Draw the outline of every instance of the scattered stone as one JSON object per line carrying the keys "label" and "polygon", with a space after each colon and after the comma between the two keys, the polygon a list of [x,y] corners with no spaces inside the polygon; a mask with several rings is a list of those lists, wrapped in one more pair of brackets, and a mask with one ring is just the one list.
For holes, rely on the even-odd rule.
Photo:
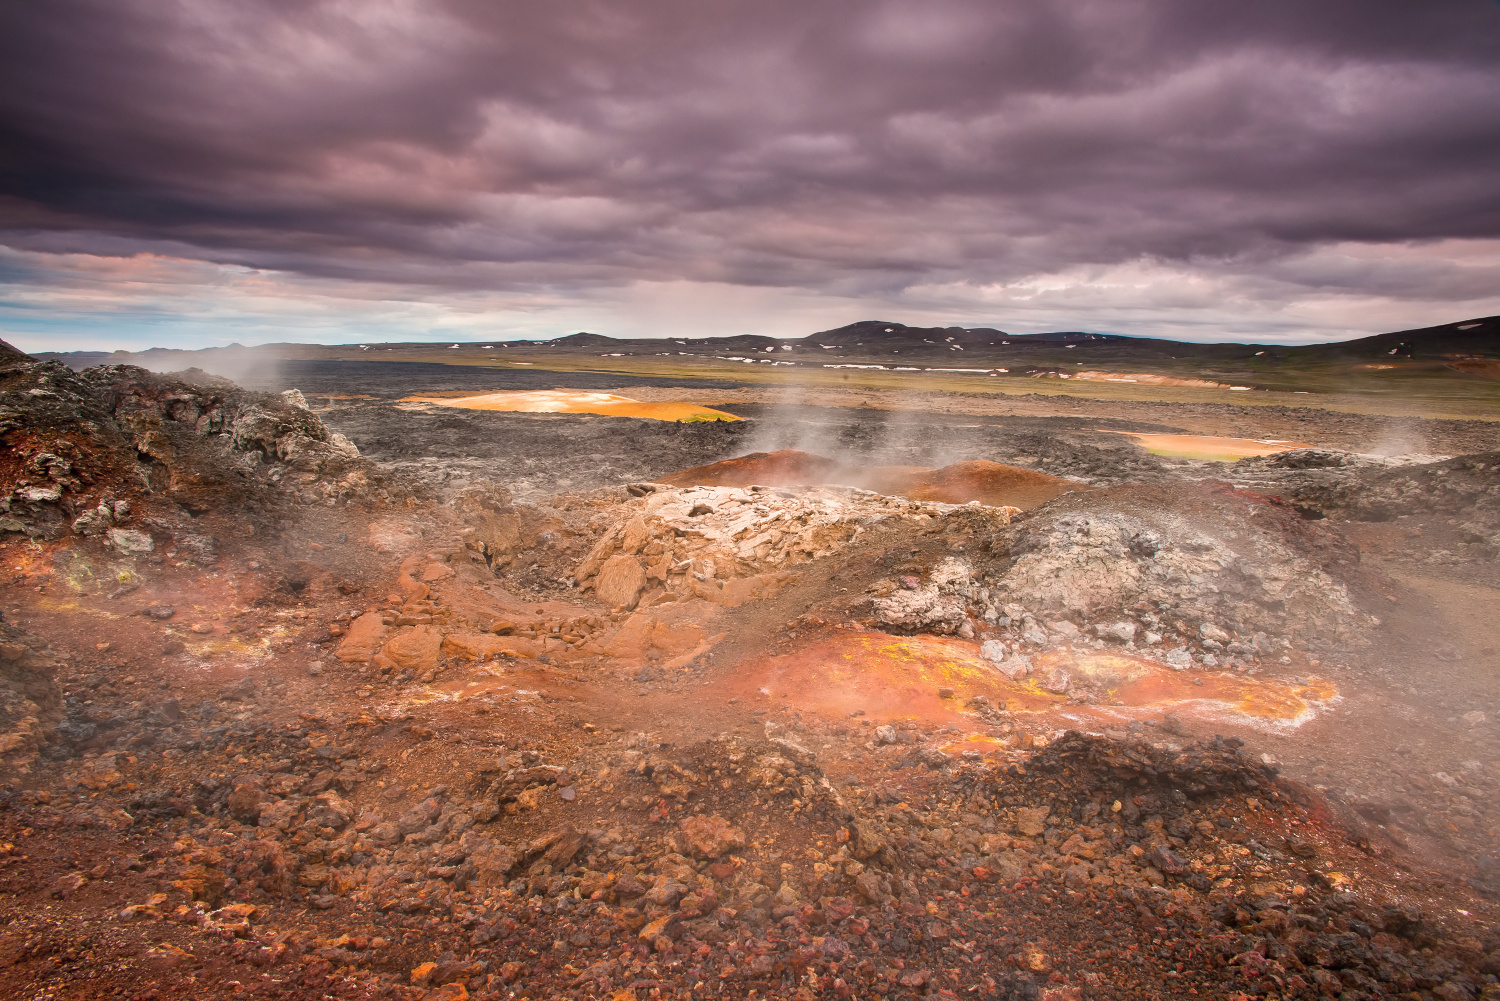
{"label": "scattered stone", "polygon": [[1040,807],[1032,808],[1025,807],[1016,809],[1014,825],[1017,831],[1025,836],[1032,837],[1040,836],[1045,830],[1044,824],[1051,811],[1050,807]]}
{"label": "scattered stone", "polygon": [[113,547],[123,553],[134,555],[152,553],[155,548],[155,543],[151,535],[143,531],[127,529],[112,528],[107,531],[107,539]]}
{"label": "scattered stone", "polygon": [[1223,644],[1230,643],[1231,637],[1229,633],[1212,622],[1206,621],[1200,624],[1198,632],[1201,639]]}
{"label": "scattered stone", "polygon": [[733,826],[722,816],[714,814],[706,816],[700,815],[685,818],[679,822],[679,830],[674,838],[678,851],[686,855],[705,860],[717,859],[729,852],[746,846],[745,832]]}
{"label": "scattered stone", "polygon": [[1191,653],[1186,648],[1178,647],[1167,652],[1162,659],[1166,665],[1176,670],[1184,670],[1192,666],[1193,661]]}

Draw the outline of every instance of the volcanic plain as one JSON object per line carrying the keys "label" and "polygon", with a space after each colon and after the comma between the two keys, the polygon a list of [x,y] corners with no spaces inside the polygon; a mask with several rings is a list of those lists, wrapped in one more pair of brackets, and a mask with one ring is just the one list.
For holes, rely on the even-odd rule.
{"label": "volcanic plain", "polygon": [[858,324],[798,341],[617,342],[587,334],[534,345],[317,349],[178,357],[0,357],[0,585],[0,993],[13,997],[604,998],[1432,998],[1500,998],[1500,761],[1500,461],[1492,371],[1500,322],[1488,319],[1313,349],[1120,345],[1117,339]]}

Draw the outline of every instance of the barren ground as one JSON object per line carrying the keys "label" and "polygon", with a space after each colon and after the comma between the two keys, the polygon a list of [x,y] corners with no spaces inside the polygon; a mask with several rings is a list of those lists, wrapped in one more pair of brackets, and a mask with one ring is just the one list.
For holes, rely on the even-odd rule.
{"label": "barren ground", "polygon": [[[0,823],[0,993],[17,997],[906,997],[924,995],[1028,998],[1497,996],[1495,756],[1500,465],[1491,424],[1275,408],[1020,397],[781,394],[728,383],[684,388],[602,376],[320,362],[289,369],[265,389],[300,388],[310,408],[211,382],[192,385],[130,369],[76,375],[11,358],[1,378],[9,508],[2,515],[5,788]],[[986,482],[1074,487],[970,504],[800,483],[691,482],[679,470],[788,448],[857,466],[917,467],[925,485],[977,483],[939,468],[978,459],[1015,468]],[[412,392],[561,387],[721,407],[745,422],[674,425],[626,418],[394,408]],[[1230,463],[1162,458],[1107,430],[1275,438],[1315,447]]]}

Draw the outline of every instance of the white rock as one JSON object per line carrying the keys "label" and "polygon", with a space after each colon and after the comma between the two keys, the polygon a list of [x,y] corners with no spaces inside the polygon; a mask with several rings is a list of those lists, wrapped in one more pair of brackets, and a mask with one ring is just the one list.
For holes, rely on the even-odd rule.
{"label": "white rock", "polygon": [[352,441],[342,434],[335,432],[329,436],[328,444],[337,452],[347,458],[359,458],[359,451]]}
{"label": "white rock", "polygon": [[73,522],[72,528],[75,533],[90,536],[103,534],[109,527],[112,522],[111,508],[102,504],[95,509],[86,511]]}
{"label": "white rock", "polygon": [[1022,631],[1022,639],[1029,643],[1038,646],[1047,646],[1049,643],[1049,638],[1046,632],[1034,623],[1029,623]]}
{"label": "white rock", "polygon": [[1167,652],[1163,658],[1164,663],[1177,670],[1184,670],[1192,665],[1192,656],[1186,648],[1178,647]]}
{"label": "white rock", "polygon": [[1231,638],[1230,634],[1214,623],[1205,621],[1199,626],[1199,634],[1202,639],[1224,644],[1230,642]]}
{"label": "white rock", "polygon": [[62,489],[58,484],[46,487],[26,487],[19,490],[19,495],[23,501],[30,503],[55,503],[61,499]]}
{"label": "white rock", "polygon": [[110,529],[107,535],[110,544],[120,551],[126,553],[149,553],[154,551],[154,541],[150,534],[142,531],[116,528]]}
{"label": "white rock", "polygon": [[1143,635],[1143,642],[1148,646],[1154,646],[1162,643],[1162,635],[1156,632],[1150,631],[1146,631]]}
{"label": "white rock", "polygon": [[1007,653],[1007,649],[1003,643],[997,640],[987,640],[981,645],[980,652],[981,657],[988,661],[998,664],[1005,660]]}
{"label": "white rock", "polygon": [[996,669],[1002,674],[1013,681],[1018,680],[1026,676],[1032,671],[1030,659],[1018,653],[1007,658],[1002,662],[996,665]]}
{"label": "white rock", "polygon": [[1081,632],[1075,624],[1067,620],[1048,621],[1047,626],[1049,631],[1056,636],[1068,641],[1076,640],[1081,636]]}
{"label": "white rock", "polygon": [[1066,668],[1057,667],[1049,670],[1040,678],[1041,686],[1047,691],[1054,694],[1062,694],[1067,691],[1070,681],[1070,674]]}
{"label": "white rock", "polygon": [[289,389],[281,393],[280,396],[283,403],[305,410],[310,410],[310,406],[302,393],[296,389]]}
{"label": "white rock", "polygon": [[1128,643],[1133,641],[1138,630],[1136,623],[1127,620],[1123,620],[1107,626],[1103,625],[1096,627],[1096,634],[1102,638],[1114,640],[1123,643]]}

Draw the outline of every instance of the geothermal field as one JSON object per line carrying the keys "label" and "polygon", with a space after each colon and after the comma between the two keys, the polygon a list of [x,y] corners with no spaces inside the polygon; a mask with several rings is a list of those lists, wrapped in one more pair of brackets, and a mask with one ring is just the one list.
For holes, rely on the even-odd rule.
{"label": "geothermal field", "polygon": [[863,323],[798,339],[618,341],[592,335],[495,345],[373,345],[0,357],[0,595],[0,997],[508,999],[869,998],[1500,998],[1500,435],[1500,319],[1305,348],[1216,345]]}

